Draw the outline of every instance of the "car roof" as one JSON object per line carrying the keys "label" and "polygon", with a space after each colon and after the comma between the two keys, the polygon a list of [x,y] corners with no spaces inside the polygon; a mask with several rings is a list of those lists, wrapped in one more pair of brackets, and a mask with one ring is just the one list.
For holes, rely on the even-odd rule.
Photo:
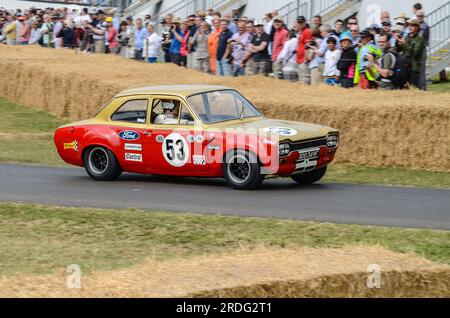
{"label": "car roof", "polygon": [[231,89],[225,86],[205,85],[162,85],[160,86],[156,86],[142,87],[125,90],[119,93],[114,97],[121,97],[133,95],[144,95],[148,94],[169,95],[176,95],[184,97],[200,93],[218,90]]}

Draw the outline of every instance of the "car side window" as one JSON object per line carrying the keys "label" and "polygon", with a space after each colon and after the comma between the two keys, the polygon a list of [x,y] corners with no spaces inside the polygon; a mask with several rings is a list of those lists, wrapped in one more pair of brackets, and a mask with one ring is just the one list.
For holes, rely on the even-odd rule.
{"label": "car side window", "polygon": [[130,100],[121,105],[111,117],[111,121],[121,121],[133,123],[145,123],[146,121],[148,105],[148,99],[137,99],[135,100]]}
{"label": "car side window", "polygon": [[193,117],[189,111],[186,106],[182,105],[180,116],[180,125],[194,125],[195,122]]}
{"label": "car side window", "polygon": [[150,123],[154,124],[163,125],[177,125],[179,124],[184,125],[193,124],[193,119],[189,112],[181,102],[180,100],[174,99],[157,99],[159,98],[153,100]]}

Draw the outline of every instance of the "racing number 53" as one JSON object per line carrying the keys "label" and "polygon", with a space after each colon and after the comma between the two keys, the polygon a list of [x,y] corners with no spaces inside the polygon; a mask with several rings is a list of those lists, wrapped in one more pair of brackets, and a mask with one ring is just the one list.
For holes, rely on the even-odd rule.
{"label": "racing number 53", "polygon": [[162,145],[162,149],[163,155],[166,161],[171,165],[176,167],[180,167],[184,166],[187,162],[189,158],[189,148],[186,140],[180,134],[176,133],[170,133],[164,140]]}
{"label": "racing number 53", "polygon": [[183,161],[185,157],[185,155],[183,141],[179,139],[175,141],[176,149],[176,151],[173,146],[174,140],[170,139],[166,139],[165,141],[166,145],[165,145],[167,153],[167,158],[171,161],[175,159],[176,156],[178,160]]}

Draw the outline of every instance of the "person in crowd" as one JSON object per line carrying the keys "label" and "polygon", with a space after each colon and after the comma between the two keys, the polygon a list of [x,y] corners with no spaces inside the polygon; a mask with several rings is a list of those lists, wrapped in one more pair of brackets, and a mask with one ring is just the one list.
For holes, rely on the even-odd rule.
{"label": "person in crowd", "polygon": [[280,69],[282,68],[282,64],[277,59],[279,54],[283,48],[285,43],[288,39],[289,31],[284,27],[284,23],[282,19],[276,16],[273,21],[274,30],[275,30],[273,37],[272,48],[272,69],[273,73],[277,74]]}
{"label": "person in crowd", "polygon": [[[181,27],[182,35],[176,33],[174,34],[176,38],[180,41],[180,66],[187,67],[188,67],[188,55],[189,57],[188,40],[190,31],[189,28],[189,20],[182,22],[180,26]],[[191,66],[190,64],[189,67]]]}
{"label": "person in crowd", "polygon": [[7,18],[9,23],[7,25],[5,29],[6,41],[7,45],[16,45],[17,33],[17,27],[18,23],[14,18],[12,15],[8,15]]}
{"label": "person in crowd", "polygon": [[151,20],[151,16],[150,14],[146,14],[144,18],[143,24],[145,28],[146,27],[147,29],[148,24],[152,23]]}
{"label": "person in crowd", "polygon": [[307,59],[305,59],[305,51],[310,48],[310,42],[312,39],[312,35],[311,31],[308,27],[308,25],[304,16],[299,16],[296,20],[296,28],[298,32],[298,36],[299,40],[298,41],[297,54],[298,74],[298,78],[300,83],[307,84],[311,84],[311,74],[308,63],[310,61]]}
{"label": "person in crowd", "polygon": [[146,39],[144,43],[144,50],[146,53],[146,55],[148,63],[156,63],[160,49],[161,45],[161,38],[155,33],[153,24],[149,23],[147,25],[147,31],[149,35]]}
{"label": "person in crowd", "polygon": [[53,47],[57,49],[62,48],[63,44],[63,40],[62,37],[59,37],[60,31],[62,30],[63,26],[62,20],[63,16],[57,13],[52,16],[53,23],[53,27],[52,38]]}
{"label": "person in crowd", "polygon": [[272,26],[273,28],[274,22],[273,17],[271,13],[266,13],[264,17],[264,32],[267,34],[271,35],[272,31]]}
{"label": "person in crowd", "polygon": [[425,82],[421,82],[422,73],[425,68],[421,66],[425,63],[424,56],[425,58],[424,50],[426,50],[424,38],[419,34],[420,28],[420,22],[416,19],[410,19],[408,22],[409,33],[408,31],[408,37],[399,39],[397,48],[399,52],[402,52],[405,62],[409,68],[409,83],[414,86],[422,90],[426,90]]}
{"label": "person in crowd", "polygon": [[20,24],[20,30],[19,39],[19,43],[22,45],[27,45],[28,43],[30,32],[30,27],[27,21],[25,16],[19,16],[18,20]]}
{"label": "person in crowd", "polygon": [[429,25],[425,22],[425,13],[423,10],[419,10],[416,12],[417,20],[419,21],[420,25],[420,34],[423,38],[425,42],[425,46],[429,47],[430,33],[430,29]]}
{"label": "person in crowd", "polygon": [[[237,25],[238,27],[238,32],[231,37],[229,41],[228,50],[231,51],[232,61],[232,72],[234,77],[241,76],[245,75],[245,68],[241,66],[242,59],[246,56],[248,47],[250,43],[252,36],[251,34],[247,32],[246,27],[246,21],[239,21]],[[230,54],[230,52],[227,53]]]}
{"label": "person in crowd", "polygon": [[337,67],[341,55],[341,51],[337,47],[337,41],[335,37],[328,37],[327,42],[327,46],[328,48],[325,54],[324,59],[325,63],[323,76],[324,78],[324,83],[331,86],[335,86],[339,83],[339,79],[340,73]]}
{"label": "person in crowd", "polygon": [[395,47],[391,47],[391,40],[390,42],[391,35],[387,33],[380,35],[378,43],[383,52],[380,65],[373,55],[369,54],[367,58],[371,66],[375,68],[379,74],[381,78],[379,88],[385,90],[393,90],[396,88],[392,82],[392,78],[396,64],[397,58],[397,52]]}
{"label": "person in crowd", "polygon": [[337,64],[337,68],[340,73],[340,83],[343,88],[351,88],[355,86],[353,82],[354,78],[357,55],[353,48],[352,38],[348,35],[344,35],[346,36],[341,37],[340,41],[341,45],[341,53],[340,58]]}
{"label": "person in crowd", "polygon": [[310,85],[319,85],[322,81],[323,60],[320,56],[315,53],[319,48],[323,40],[321,39],[319,30],[317,28],[317,32],[312,34],[313,39],[309,41],[306,45],[307,49],[305,53],[305,58],[307,62],[310,74]]}
{"label": "person in crowd", "polygon": [[213,18],[214,13],[214,9],[213,8],[209,8],[207,11],[207,15],[206,15],[205,20],[210,26],[214,26],[213,25],[214,16]]}
{"label": "person in crowd", "polygon": [[251,67],[249,75],[255,75],[262,74],[267,76],[269,72],[269,66],[270,58],[268,50],[268,46],[270,41],[270,35],[264,32],[264,25],[263,21],[258,21],[254,21],[255,33],[248,48],[248,53],[243,59],[244,64],[249,58],[251,61]]}
{"label": "person in crowd", "polygon": [[352,26],[358,26],[358,20],[355,16],[351,16],[353,17],[348,18],[347,22],[346,31],[347,31],[351,30]]}
{"label": "person in crowd", "polygon": [[228,30],[233,34],[238,32],[237,26],[235,22],[233,20],[232,14],[228,12],[227,12],[223,14],[223,19],[227,21],[228,25]]}
{"label": "person in crowd", "polygon": [[319,15],[315,15],[313,18],[313,28],[320,28],[322,25],[322,17]]}
{"label": "person in crowd", "polygon": [[118,46],[117,31],[114,26],[112,17],[107,17],[105,20],[106,24],[105,35],[105,53],[110,53],[117,54],[118,50]]}
{"label": "person in crowd", "polygon": [[122,21],[120,25],[120,26],[118,34],[118,54],[123,57],[126,58],[125,56],[126,52],[126,48],[129,41],[129,38],[127,32],[127,23],[126,21]]}
{"label": "person in crowd", "polygon": [[344,31],[344,21],[340,19],[339,19],[335,21],[335,26],[333,32],[333,34],[337,36],[339,38]]}
{"label": "person in crowd", "polygon": [[92,19],[92,23],[87,27],[91,29],[92,33],[94,52],[98,54],[104,54],[105,52],[105,39],[106,27],[106,23],[104,20],[104,13],[102,10],[98,10],[96,17]]}
{"label": "person in crowd", "polygon": [[49,14],[45,14],[44,16],[43,14],[43,22],[40,28],[40,31],[42,35],[42,40],[41,42],[42,46],[46,47],[50,47],[52,36],[53,28],[53,24],[51,21]]}
{"label": "person in crowd", "polygon": [[196,33],[191,39],[191,43],[195,48],[195,58],[194,69],[202,72],[209,73],[209,54],[208,45],[209,31],[209,27],[208,22],[202,21]]}
{"label": "person in crowd", "polygon": [[168,40],[170,44],[170,48],[169,50],[171,63],[173,63],[179,66],[181,65],[181,57],[180,53],[181,45],[181,41],[183,38],[184,34],[180,27],[181,21],[182,20],[178,17],[174,17],[176,18],[173,18],[173,24],[171,28],[171,32],[170,36]]}
{"label": "person in crowd", "polygon": [[382,20],[381,25],[381,27],[382,25],[380,33],[383,34],[390,34],[391,32],[391,26],[392,28],[391,21],[389,19],[386,19]]}
{"label": "person in crowd", "polygon": [[144,42],[148,35],[147,29],[144,27],[143,22],[141,18],[139,18],[135,20],[135,42],[134,59],[137,61],[142,61],[143,59],[143,54]]}
{"label": "person in crowd", "polygon": [[208,38],[208,50],[210,58],[210,71],[213,75],[217,73],[217,57],[216,59],[218,44],[220,29],[220,20],[216,18],[216,19],[213,20],[213,25],[212,30]]}
{"label": "person in crowd", "polygon": [[59,32],[57,36],[57,38],[61,38],[62,40],[62,47],[65,48],[74,48],[76,43],[76,39],[74,30],[69,19],[65,19],[63,23],[63,27]]}
{"label": "person in crowd", "polygon": [[164,56],[164,62],[169,64],[170,60],[170,47],[171,45],[170,40],[172,24],[172,18],[173,18],[171,14],[164,16],[164,18],[160,21],[162,28],[161,35],[161,39],[162,45],[161,45]]}
{"label": "person in crowd", "polygon": [[423,10],[422,4],[420,3],[415,3],[413,6],[412,10],[413,14],[412,20],[413,19],[417,19],[417,15],[418,11]]}
{"label": "person in crowd", "polygon": [[83,32],[81,37],[79,46],[81,54],[82,53],[87,53],[94,50],[93,49],[94,44],[93,41],[93,33],[90,22],[88,20],[84,20],[82,23]]}
{"label": "person in crowd", "polygon": [[376,80],[378,76],[378,73],[375,67],[371,66],[366,56],[370,54],[374,56],[374,58],[379,59],[381,55],[381,50],[376,46],[374,41],[374,37],[370,30],[366,29],[361,32],[360,35],[361,38],[360,49],[357,56],[357,62],[355,68],[354,84],[363,89],[377,89],[377,84]]}
{"label": "person in crowd", "polygon": [[34,22],[32,22],[29,40],[28,43],[30,45],[37,45],[41,39],[41,31],[39,27],[39,24],[37,20],[34,20]]}
{"label": "person in crowd", "polygon": [[231,76],[231,72],[230,53],[227,49],[228,43],[230,38],[234,35],[228,28],[229,22],[224,18],[220,23],[220,28],[221,30],[218,36],[218,44],[217,51],[216,55],[217,75],[222,76]]}
{"label": "person in crowd", "polygon": [[281,69],[276,73],[278,78],[294,82],[298,81],[297,60],[297,49],[298,45],[297,30],[292,29],[289,33],[289,39],[284,43],[283,48],[277,57],[277,60],[280,65],[282,65]]}

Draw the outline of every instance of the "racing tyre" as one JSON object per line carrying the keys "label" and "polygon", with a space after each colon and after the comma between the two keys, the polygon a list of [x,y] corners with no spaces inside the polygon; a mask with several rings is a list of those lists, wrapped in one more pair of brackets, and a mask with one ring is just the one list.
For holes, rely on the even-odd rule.
{"label": "racing tyre", "polygon": [[222,165],[222,170],[224,177],[230,186],[236,189],[252,189],[258,187],[263,181],[265,176],[260,173],[260,166],[256,157],[253,153],[242,150],[235,150],[234,152],[228,153],[225,157],[224,163]]}
{"label": "racing tyre", "polygon": [[325,174],[327,170],[327,166],[326,166],[319,169],[304,173],[305,174],[296,174],[291,176],[291,178],[295,181],[300,184],[311,184],[316,182],[320,180]]}
{"label": "racing tyre", "polygon": [[96,146],[89,149],[85,152],[83,157],[84,163],[85,168],[89,176],[95,180],[100,181],[111,181],[117,179],[120,175],[122,171],[118,163],[116,158],[112,152],[108,149],[100,146]]}

